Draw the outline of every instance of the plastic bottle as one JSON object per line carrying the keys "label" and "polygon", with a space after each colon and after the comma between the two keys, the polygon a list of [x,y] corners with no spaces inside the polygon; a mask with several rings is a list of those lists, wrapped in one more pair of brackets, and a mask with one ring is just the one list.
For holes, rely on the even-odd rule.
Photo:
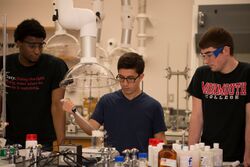
{"label": "plastic bottle", "polygon": [[154,155],[153,157],[154,153],[153,155],[154,146],[155,148],[157,144],[155,139],[154,138],[150,138],[149,140],[148,153],[148,166],[153,167],[153,161]]}
{"label": "plastic bottle", "polygon": [[201,159],[200,163],[200,167],[213,167],[213,154],[211,150],[210,151],[210,146],[205,146],[205,147],[204,151],[201,151],[200,154],[200,158],[201,156],[200,161]]}
{"label": "plastic bottle", "polygon": [[38,143],[37,142],[37,134],[28,134],[27,133],[26,138],[25,148],[33,147],[34,149],[35,145],[36,147]]}
{"label": "plastic bottle", "polygon": [[163,145],[163,149],[159,152],[158,157],[158,167],[176,167],[177,165],[177,153],[172,149],[172,145]]}
{"label": "plastic bottle", "polygon": [[182,151],[180,152],[179,157],[179,162],[180,160],[179,164],[179,167],[192,167],[193,158],[188,148],[188,146],[184,146]]}
{"label": "plastic bottle", "polygon": [[201,142],[200,144],[199,142],[199,147],[201,151],[204,151],[205,145],[205,143]]}
{"label": "plastic bottle", "polygon": [[194,145],[190,145],[190,153],[192,157],[193,162],[192,160],[192,166],[195,167],[199,167],[200,165],[200,152],[199,148],[196,148],[198,147]]}
{"label": "plastic bottle", "polygon": [[116,156],[115,158],[115,162],[114,167],[123,167],[124,160],[124,156]]}
{"label": "plastic bottle", "polygon": [[223,164],[223,150],[219,148],[219,143],[213,143],[213,147],[212,151],[213,153],[213,157],[214,167],[221,167]]}
{"label": "plastic bottle", "polygon": [[138,156],[139,167],[148,167],[148,160],[147,162],[148,154],[146,153],[139,153]]}
{"label": "plastic bottle", "polygon": [[[157,167],[158,162],[158,153],[162,148],[162,146],[158,146],[158,149],[157,146],[159,143],[163,143],[163,140],[155,138],[151,138],[149,139],[148,154],[148,166],[153,167]],[[155,155],[156,153],[157,155]],[[155,159],[156,157],[156,161]]]}
{"label": "plastic bottle", "polygon": [[26,149],[26,159],[30,159],[30,151],[32,147],[32,150],[35,157],[36,155],[36,146],[38,145],[37,138],[37,134],[27,134],[26,137],[25,147]]}

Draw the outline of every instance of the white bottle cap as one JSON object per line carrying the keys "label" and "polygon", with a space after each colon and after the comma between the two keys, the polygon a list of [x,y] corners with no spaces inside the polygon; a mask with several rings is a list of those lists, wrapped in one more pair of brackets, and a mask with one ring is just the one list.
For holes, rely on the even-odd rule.
{"label": "white bottle cap", "polygon": [[219,143],[213,143],[213,148],[214,148],[218,149],[219,147]]}
{"label": "white bottle cap", "polygon": [[200,148],[204,147],[205,145],[205,143],[199,143]]}
{"label": "white bottle cap", "polygon": [[190,145],[190,151],[194,151],[196,149],[195,145]]}
{"label": "white bottle cap", "polygon": [[205,146],[205,149],[203,150],[208,151],[210,150],[210,146]]}
{"label": "white bottle cap", "polygon": [[176,143],[173,143],[172,146],[173,150],[178,151],[176,150],[181,150],[181,145]]}
{"label": "white bottle cap", "polygon": [[200,149],[200,147],[198,143],[196,143],[195,146],[196,149]]}

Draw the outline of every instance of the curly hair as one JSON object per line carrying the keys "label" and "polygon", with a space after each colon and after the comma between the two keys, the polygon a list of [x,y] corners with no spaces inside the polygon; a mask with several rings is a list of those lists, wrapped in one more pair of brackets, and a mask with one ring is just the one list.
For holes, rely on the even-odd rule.
{"label": "curly hair", "polygon": [[19,24],[15,30],[14,34],[14,38],[15,42],[20,41],[22,42],[27,36],[31,36],[39,38],[41,38],[45,39],[46,37],[46,32],[44,28],[37,20],[33,19],[26,19]]}

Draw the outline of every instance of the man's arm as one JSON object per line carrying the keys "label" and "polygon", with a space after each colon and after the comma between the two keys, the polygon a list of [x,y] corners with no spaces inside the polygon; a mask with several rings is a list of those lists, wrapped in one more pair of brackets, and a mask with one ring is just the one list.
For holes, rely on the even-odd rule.
{"label": "man's arm", "polygon": [[245,146],[244,161],[244,167],[249,167],[250,165],[250,103],[247,103],[246,108],[246,120],[245,135]]}
{"label": "man's arm", "polygon": [[51,109],[53,121],[53,123],[55,130],[57,138],[57,144],[60,145],[64,143],[65,135],[65,124],[66,118],[65,113],[62,108],[62,105],[60,101],[64,96],[64,94],[65,90],[62,88],[57,88],[52,91],[52,102]]}
{"label": "man's arm", "polygon": [[203,127],[203,120],[202,105],[202,101],[199,99],[193,96],[192,97],[192,110],[190,122],[189,131],[188,141],[188,145],[192,145],[199,142],[200,140],[201,134]]}
{"label": "man's arm", "polygon": [[75,107],[74,103],[68,99],[64,99],[62,100],[63,104],[63,110],[65,110],[65,111],[70,113],[71,115],[72,113],[75,119],[75,122],[79,125],[82,130],[89,135],[91,135],[93,130],[95,130],[99,129],[101,125],[96,121],[92,119],[88,120],[84,119],[80,113],[79,113]]}

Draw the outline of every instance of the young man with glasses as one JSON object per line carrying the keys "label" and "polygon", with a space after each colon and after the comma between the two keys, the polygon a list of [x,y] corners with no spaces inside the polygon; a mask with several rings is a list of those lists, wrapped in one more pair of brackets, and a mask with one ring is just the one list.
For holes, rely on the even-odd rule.
{"label": "young man with glasses", "polygon": [[213,146],[213,143],[218,143],[223,150],[223,161],[234,161],[238,160],[244,163],[245,167],[250,166],[250,66],[248,63],[238,62],[234,56],[234,46],[231,34],[222,28],[211,28],[203,35],[199,42],[199,46],[206,65],[198,68],[195,73],[187,90],[192,97],[192,113],[190,123],[188,143],[192,145],[201,141],[208,145]]}
{"label": "young man with glasses", "polygon": [[37,139],[39,144],[42,144],[44,150],[52,150],[53,141],[57,139],[58,144],[62,144],[64,140],[65,128],[65,114],[62,108],[60,100],[64,97],[64,90],[59,87],[59,83],[63,78],[68,69],[67,65],[62,60],[50,55],[42,53],[45,43],[46,33],[44,28],[36,19],[27,19],[20,23],[15,30],[14,34],[14,38],[18,48],[19,48],[19,53],[12,54],[6,56],[6,116],[6,120],[9,124],[6,128],[6,134],[7,144],[20,144],[24,147],[25,146],[26,134],[37,134]]}
{"label": "young man with glasses", "polygon": [[148,152],[148,144],[149,138],[157,138],[165,141],[165,134],[166,128],[164,120],[163,110],[159,102],[154,99],[145,93],[140,88],[140,84],[144,76],[144,61],[141,55],[130,52],[131,53],[126,53],[119,58],[117,66],[118,74],[116,78],[120,83],[121,89],[112,93],[107,94],[101,97],[89,121],[80,118],[79,115],[72,102],[64,99],[63,108],[74,115],[76,121],[79,125],[87,134],[91,134],[92,130],[99,129],[102,124],[108,135],[107,144],[116,148],[120,153],[126,149],[136,148],[141,152]]}

